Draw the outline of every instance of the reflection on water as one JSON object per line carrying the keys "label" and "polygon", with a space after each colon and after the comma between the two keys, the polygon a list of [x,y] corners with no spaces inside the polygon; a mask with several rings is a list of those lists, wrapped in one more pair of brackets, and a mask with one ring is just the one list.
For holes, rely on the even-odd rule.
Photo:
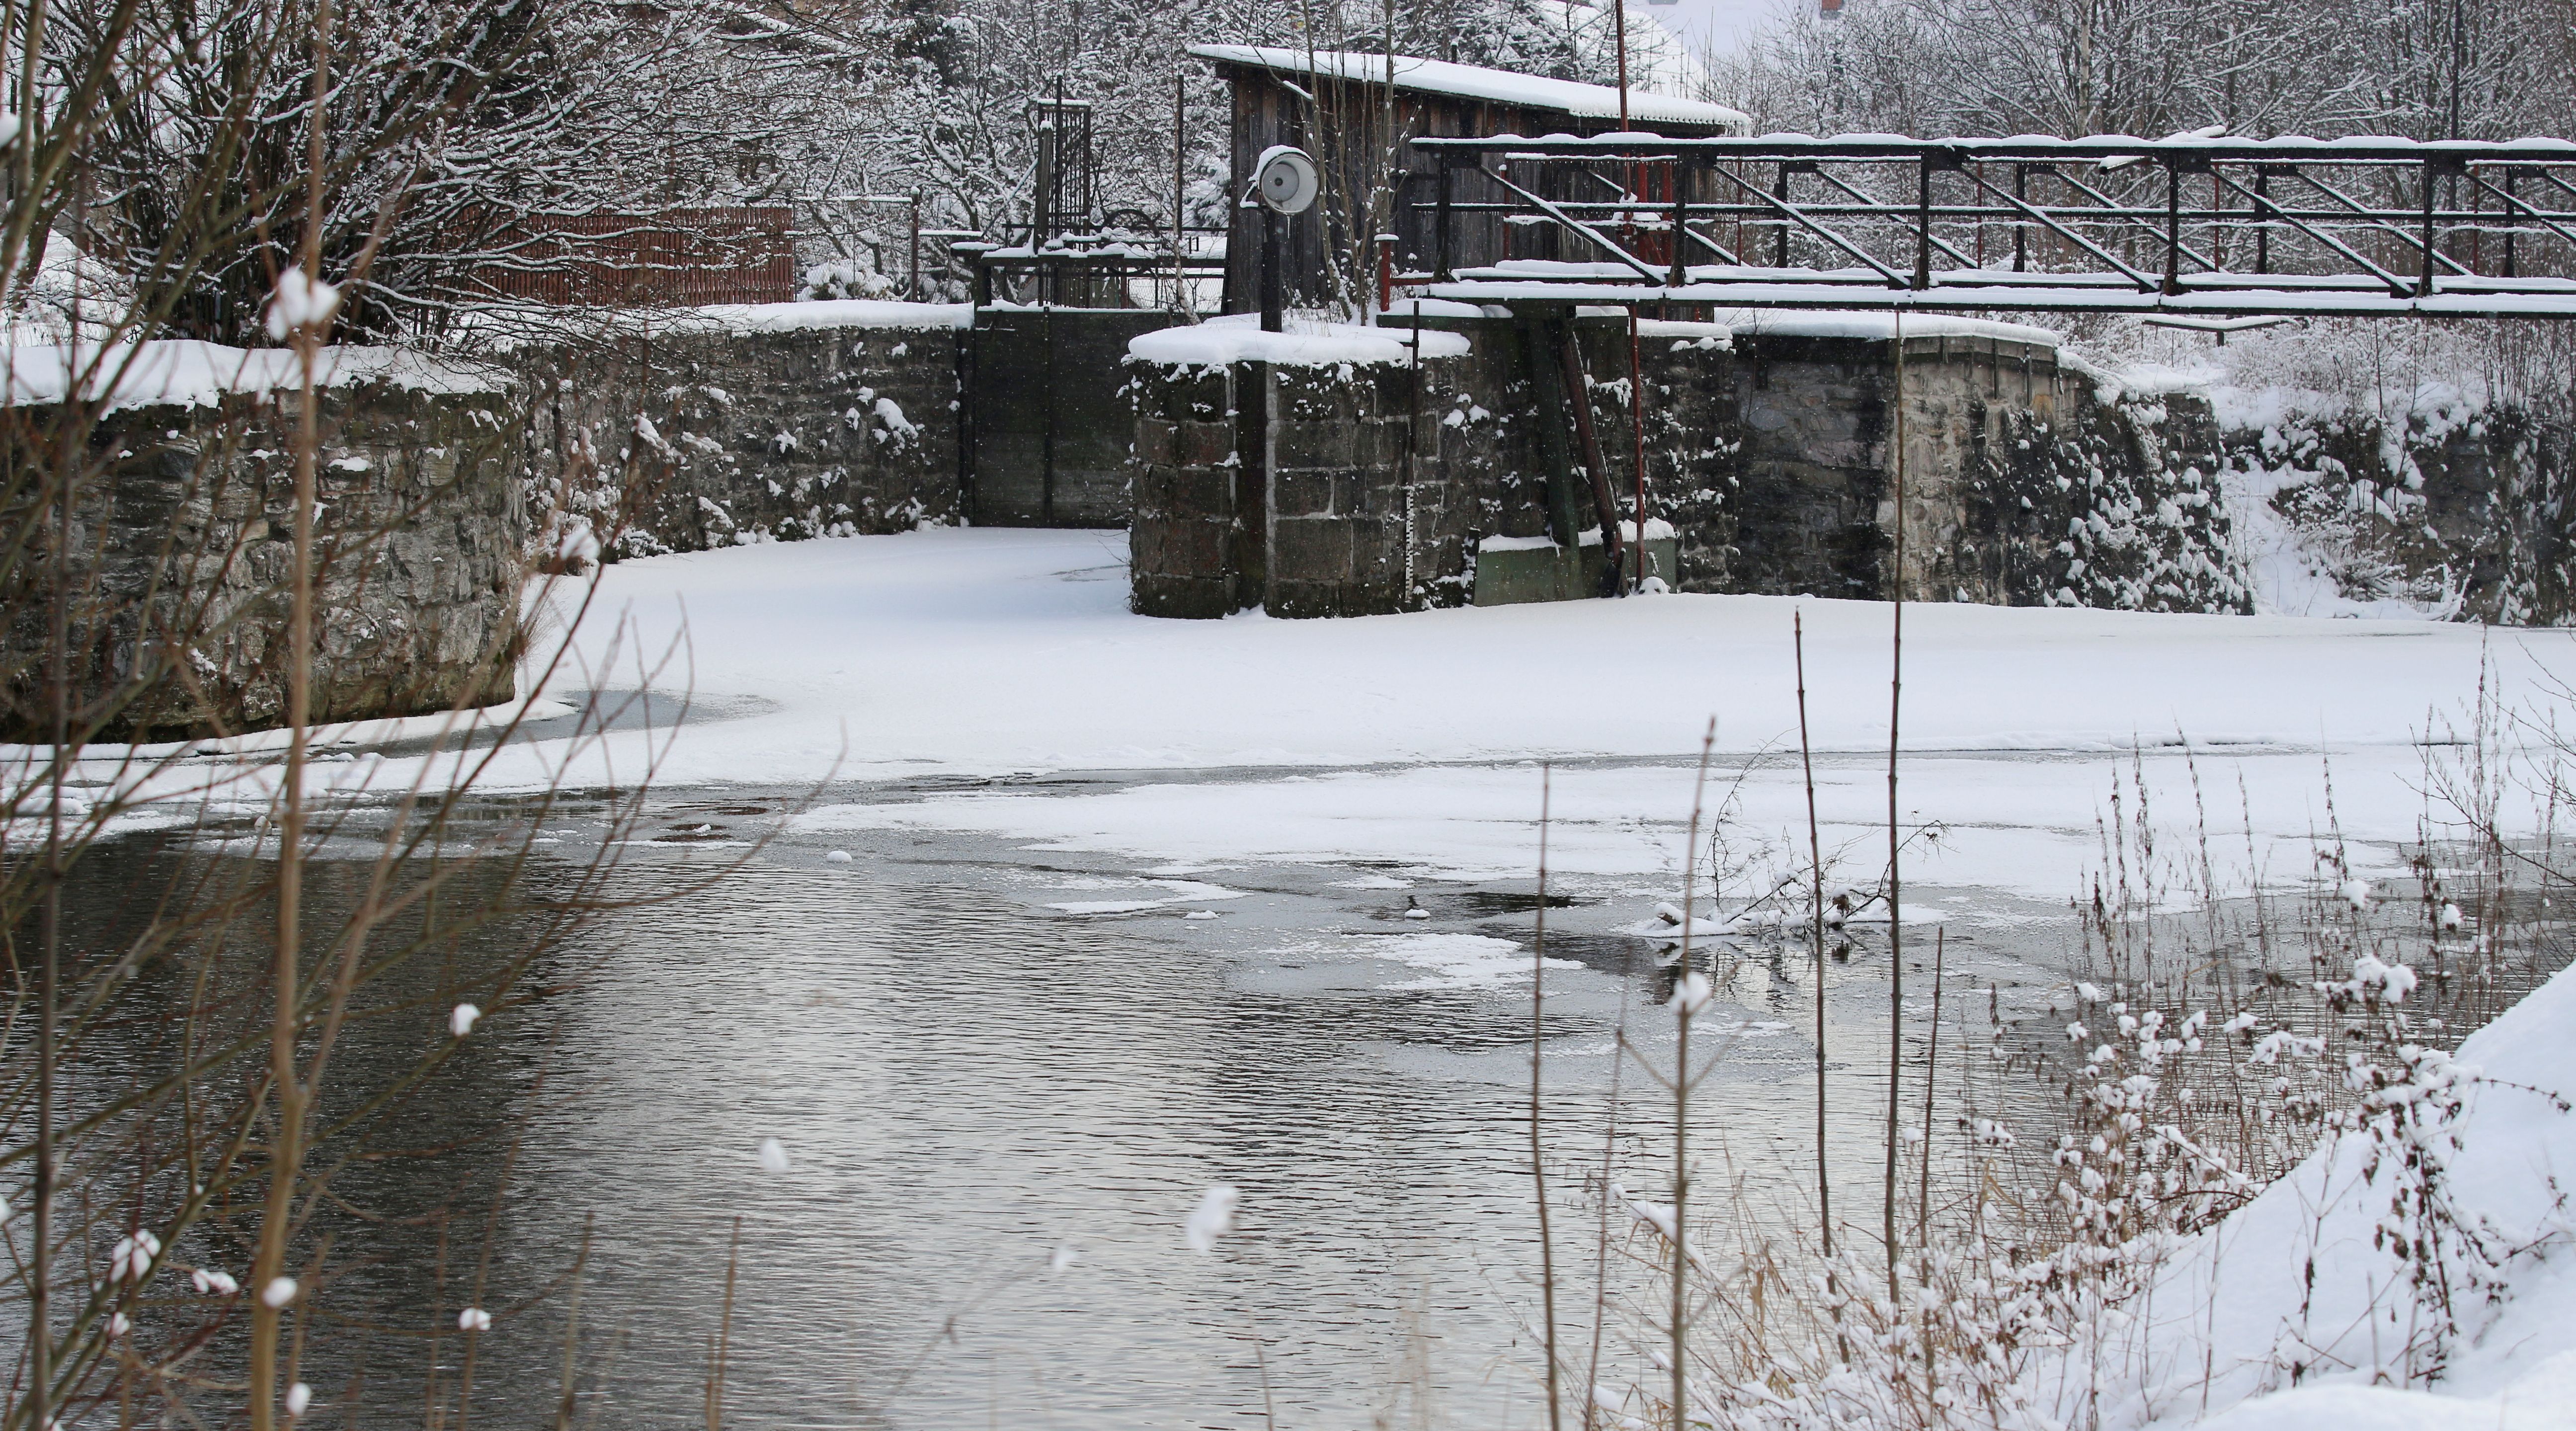
{"label": "reflection on water", "polygon": [[[848,863],[778,845],[710,889],[692,886],[759,833],[776,801],[668,803],[633,837],[615,893],[668,899],[610,916],[535,970],[542,996],[485,1024],[402,1136],[417,1155],[353,1166],[325,1223],[336,1242],[309,1374],[326,1402],[362,1401],[376,1417],[418,1418],[433,1368],[451,1400],[469,1369],[454,1318],[468,1304],[495,1313],[470,1362],[474,1414],[528,1423],[557,1401],[576,1314],[575,1389],[604,1425],[703,1426],[721,1337],[724,1415],[743,1426],[1237,1427],[1271,1403],[1287,1427],[1365,1424],[1378,1415],[1487,1427],[1535,1417],[1526,1334],[1536,1265],[1527,1158],[1528,927],[1536,902],[1526,888],[1353,889],[1348,866],[1202,871],[1180,902],[1108,899],[1152,872],[889,832]],[[1669,1043],[1656,945],[1607,932],[1640,911],[1612,882],[1572,882],[1552,907],[1548,1036],[1552,1156],[1597,1168],[1620,1019],[1651,1054]],[[1779,958],[1735,963],[1710,1027],[1725,1056],[1704,1110],[1710,1149],[1794,1207],[1811,1119],[1811,970]],[[418,973],[417,1005],[353,1026],[336,1075],[354,1089],[395,1077],[441,1036],[449,982],[506,953],[506,929],[446,952]],[[1834,1010],[1839,1057],[1834,1132],[1858,1179],[1878,1147],[1868,1053],[1884,1046],[1884,1004],[1864,952]],[[1629,1070],[1620,1174],[1654,1186],[1663,1100]],[[1215,1182],[1242,1189],[1239,1229],[1208,1256],[1187,1249],[1181,1223]],[[601,831],[577,811],[545,822],[566,868]],[[318,902],[354,898],[355,878],[323,877]],[[1067,904],[1126,908],[1113,918],[1054,913]],[[764,1169],[757,1148],[776,1137],[786,1171]],[[1994,954],[1990,974],[2031,972]]]}

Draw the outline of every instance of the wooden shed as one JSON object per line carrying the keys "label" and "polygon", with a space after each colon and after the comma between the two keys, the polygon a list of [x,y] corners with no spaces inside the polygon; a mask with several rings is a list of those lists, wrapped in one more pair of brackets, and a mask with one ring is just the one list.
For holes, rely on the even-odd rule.
{"label": "wooden shed", "polygon": [[[1274,144],[1295,144],[1313,154],[1325,177],[1321,202],[1289,227],[1285,285],[1290,305],[1316,306],[1335,298],[1327,271],[1327,255],[1338,255],[1349,273],[1374,232],[1395,234],[1397,266],[1423,272],[1435,262],[1438,163],[1409,142],[1418,137],[1589,135],[1620,131],[1621,97],[1619,89],[1407,56],[1206,43],[1190,49],[1231,83],[1233,189],[1241,196],[1258,155]],[[1452,175],[1449,260],[1454,268],[1480,266],[1508,259],[1593,259],[1548,225],[1509,224],[1497,207],[1510,196],[1473,169]],[[1632,89],[1627,96],[1628,131],[1678,137],[1748,133],[1748,116],[1724,106]],[[1230,228],[1224,306],[1229,313],[1258,308],[1264,211],[1236,204]],[[1512,178],[1553,199],[1618,198],[1619,185],[1583,164],[1526,165]],[[1723,181],[1711,172],[1683,170],[1692,202],[1718,199]],[[1639,198],[1670,203],[1673,169],[1644,173]],[[1669,259],[1668,238],[1652,236],[1641,245],[1643,258]]]}

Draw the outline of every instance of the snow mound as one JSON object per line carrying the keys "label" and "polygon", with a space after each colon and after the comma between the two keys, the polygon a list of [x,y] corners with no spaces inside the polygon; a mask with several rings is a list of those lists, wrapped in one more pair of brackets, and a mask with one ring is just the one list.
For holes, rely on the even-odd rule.
{"label": "snow mound", "polygon": [[[2576,1171],[2576,1119],[2565,1098],[2576,1086],[2576,973],[2564,971],[2462,1046],[2456,1057],[2419,1053],[2409,1079],[2383,1091],[2363,1116],[2383,1128],[2343,1134],[2210,1232],[2181,1245],[2158,1275],[2146,1317],[2100,1344],[2101,1365],[2133,1368],[2121,1398],[2104,1397],[2104,1427],[2204,1424],[2240,1431],[2360,1431],[2380,1427],[2576,1427],[2576,1228],[2564,1179]],[[2456,1115],[2402,1114],[2454,1096],[2461,1101]],[[2446,1301],[2459,1333],[2439,1336]],[[2417,1265],[2429,1249],[2439,1266]]]}

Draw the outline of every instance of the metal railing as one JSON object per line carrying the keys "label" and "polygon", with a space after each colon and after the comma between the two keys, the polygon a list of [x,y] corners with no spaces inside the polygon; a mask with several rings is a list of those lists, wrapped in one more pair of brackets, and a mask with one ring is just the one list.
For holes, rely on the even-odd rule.
{"label": "metal railing", "polygon": [[[1919,140],[1895,136],[1775,136],[1653,140],[1638,136],[1413,140],[1436,164],[1436,198],[1413,206],[1431,217],[1428,271],[1407,276],[1422,292],[1471,300],[1547,296],[1599,302],[2201,314],[2576,316],[2576,141],[2454,141],[2095,137]],[[1451,266],[1462,247],[1506,257],[1474,268]],[[1464,224],[1487,225],[1479,244],[1458,243]]]}

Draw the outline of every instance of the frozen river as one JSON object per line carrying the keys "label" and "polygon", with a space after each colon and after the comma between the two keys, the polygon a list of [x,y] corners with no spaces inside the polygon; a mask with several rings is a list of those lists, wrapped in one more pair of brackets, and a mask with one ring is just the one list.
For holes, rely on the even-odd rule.
{"label": "frozen river", "polygon": [[[498,1318],[473,1353],[474,1418],[526,1423],[564,1387],[566,1330],[577,1306],[576,1399],[611,1426],[753,1426],[1315,1427],[1538,1424],[1527,1090],[1541,756],[1552,760],[1545,1138],[1576,1253],[1589,1258],[1587,1176],[1663,1196],[1662,1124],[1630,1063],[1617,1138],[1605,1138],[1618,1034],[1670,1058],[1655,906],[1678,898],[1701,733],[1719,721],[1702,849],[1738,898],[1804,859],[1790,619],[1805,621],[1821,838],[1835,884],[1875,885],[1885,843],[1886,608],[1862,603],[1687,597],[1320,622],[1151,622],[1127,615],[1115,533],[947,532],[706,553],[617,565],[550,695],[579,706],[590,687],[692,692],[692,718],[577,740],[570,717],[539,723],[490,764],[472,818],[507,828],[537,788],[657,787],[630,830],[599,796],[569,795],[541,820],[530,888],[543,894],[616,839],[612,896],[656,901],[610,913],[532,971],[540,994],[485,1021],[418,1158],[353,1168],[329,1308],[369,1324],[367,1380],[316,1375],[320,1395],[416,1409],[433,1362],[455,1398],[461,1344],[418,1337],[472,1299]],[[2422,623],[1930,608],[1908,616],[1908,1018],[1918,1018],[1931,933],[1945,931],[1953,1009],[2039,1015],[2067,995],[2068,902],[2106,862],[2105,824],[2147,817],[2164,850],[2226,888],[2303,879],[2337,845],[2360,877],[2388,878],[2441,803],[2426,793],[2480,684],[2524,702],[2569,664],[2565,632],[2483,633]],[[1811,1179],[1814,969],[1757,939],[1719,946],[1699,1177],[1735,1181],[1759,1218],[1797,1220]],[[1826,971],[1836,1184],[1875,1196],[1889,1001],[1883,924]],[[390,1072],[438,1035],[445,1003],[355,1031],[342,1060]],[[1241,1190],[1239,1227],[1204,1255],[1182,1225],[1214,1184]],[[399,745],[329,775],[378,788],[450,768]],[[454,949],[456,970],[508,952],[498,932]],[[132,871],[107,862],[88,896],[110,907]],[[1604,1377],[1625,1384],[1635,1347],[1614,1329]]]}
{"label": "frozen river", "polygon": [[[613,894],[666,899],[609,916],[535,971],[549,992],[478,1032],[456,1119],[481,1140],[419,1167],[397,1162],[348,1189],[372,1214],[416,1217],[452,1199],[443,1289],[431,1240],[415,1227],[350,1228],[341,1314],[419,1327],[467,1301],[519,1310],[481,1340],[473,1375],[479,1415],[548,1403],[560,1390],[571,1271],[581,1263],[579,1397],[610,1425],[701,1425],[721,1332],[725,1415],[735,1425],[1169,1427],[1280,1425],[1533,1425],[1534,1239],[1526,1124],[1539,767],[1520,764],[1329,772],[1236,771],[893,783],[810,791],[669,791],[620,832],[602,802],[571,799],[543,820],[536,891],[622,833]],[[1545,1054],[1550,1152],[1568,1258],[1592,1255],[1584,1180],[1604,1166],[1644,1196],[1665,1185],[1662,1097],[1627,1070],[1619,1137],[1604,1144],[1616,1033],[1669,1059],[1667,944],[1631,933],[1675,896],[1695,773],[1672,762],[1597,761],[1554,771]],[[2076,863],[2097,832],[1969,812],[1910,878],[1909,1008],[1919,1036],[1932,930],[1946,930],[1952,1017],[2033,1014],[2065,998],[2071,878],[2051,895],[2052,851]],[[1699,1107],[1703,1178],[1741,1183],[1744,1205],[1793,1219],[1808,1205],[1814,978],[1803,948],[1705,942],[1722,992],[1698,1046],[1723,1050]],[[1828,974],[1837,1182],[1866,1210],[1876,1198],[1887,1013],[1884,929],[1863,928]],[[1788,829],[1755,821],[1798,787],[1793,764],[1723,764],[1712,784],[1739,890],[1766,879]],[[1939,788],[2107,787],[2112,761],[1978,755]],[[422,1350],[403,1339],[375,1344],[372,1402],[416,1406]],[[1241,1190],[1239,1227],[1209,1255],[1189,1250],[1182,1226],[1208,1186]],[[1864,820],[1854,811],[1827,830],[1855,884],[1875,873]],[[1820,771],[1825,789],[1881,792],[1884,768],[1842,757]],[[2285,752],[2229,762],[2288,782],[2316,763]],[[1311,826],[1333,808],[1358,822],[1325,854]],[[1615,1323],[1605,1369],[1623,1380],[1639,1359]],[[2029,878],[1964,883],[1943,868],[1988,874],[2021,860]],[[2394,868],[2394,852],[2354,841],[2362,868]]]}

